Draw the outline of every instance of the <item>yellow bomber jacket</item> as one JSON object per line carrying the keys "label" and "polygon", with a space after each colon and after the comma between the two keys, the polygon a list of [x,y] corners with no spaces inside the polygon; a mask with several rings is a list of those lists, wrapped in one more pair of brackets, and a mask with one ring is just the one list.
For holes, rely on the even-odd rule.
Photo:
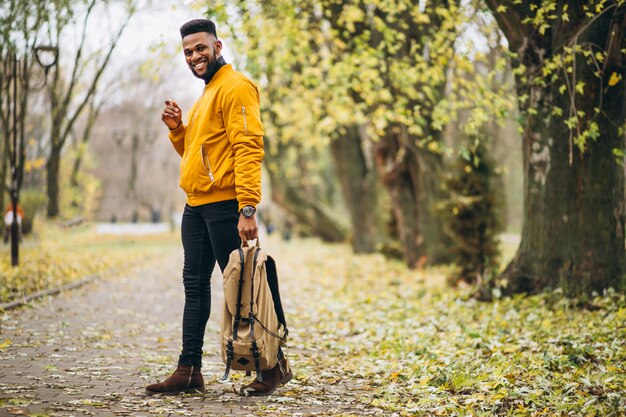
{"label": "yellow bomber jacket", "polygon": [[246,205],[257,206],[261,198],[261,166],[264,155],[263,144],[263,130],[260,118],[260,100],[257,86],[228,64],[221,67],[205,87],[203,94],[189,112],[187,125],[181,124],[178,128],[170,131],[169,137],[175,149],[182,158],[180,166],[180,185],[187,195],[187,203],[192,206],[234,199],[238,200],[239,211]]}

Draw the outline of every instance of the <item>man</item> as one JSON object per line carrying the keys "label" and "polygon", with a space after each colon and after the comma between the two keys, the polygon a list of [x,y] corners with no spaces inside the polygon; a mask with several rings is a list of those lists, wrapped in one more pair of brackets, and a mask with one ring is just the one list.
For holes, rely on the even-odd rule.
{"label": "man", "polygon": [[[169,137],[176,151],[182,158],[180,168],[180,185],[187,194],[187,202],[183,213],[181,234],[184,251],[183,279],[185,294],[185,304],[183,316],[182,349],[176,370],[166,381],[146,387],[147,394],[173,394],[183,392],[205,391],[201,372],[203,340],[207,321],[210,314],[210,279],[216,260],[223,272],[228,262],[230,253],[241,245],[242,241],[251,240],[258,237],[258,225],[254,214],[261,198],[261,165],[264,154],[259,95],[257,88],[250,80],[227,64],[221,55],[222,43],[217,37],[214,23],[205,19],[197,19],[186,23],[180,29],[185,59],[192,73],[205,82],[203,93],[189,112],[186,126],[182,121],[182,111],[174,100],[166,100],[161,119],[169,129]],[[276,367],[263,373],[264,383],[255,382],[241,389],[259,395],[269,394],[280,384],[292,376],[284,359]]]}

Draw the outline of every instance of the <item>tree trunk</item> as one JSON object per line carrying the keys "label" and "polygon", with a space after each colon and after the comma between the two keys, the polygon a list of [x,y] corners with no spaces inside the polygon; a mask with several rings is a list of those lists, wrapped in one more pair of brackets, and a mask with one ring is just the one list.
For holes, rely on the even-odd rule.
{"label": "tree trunk", "polygon": [[[585,83],[584,94],[576,94],[575,110],[569,93],[561,94],[557,83],[548,88],[518,81],[518,93],[530,97],[527,102],[519,105],[524,113],[533,108],[538,112],[535,116],[529,114],[523,137],[524,177],[524,217],[521,242],[516,255],[502,275],[507,284],[506,291],[512,293],[524,292],[537,293],[546,288],[561,287],[567,296],[579,296],[611,287],[621,288],[624,269],[624,167],[615,162],[613,150],[624,150],[624,137],[620,130],[626,120],[625,102],[626,92],[624,80],[613,86],[607,84],[613,70],[626,78],[626,71],[623,65],[613,65],[609,54],[602,79],[593,75],[597,68],[588,64],[581,56],[574,71],[576,81]],[[611,29],[617,34],[618,44],[623,41],[623,30],[626,23],[623,16],[612,26],[611,13],[605,13],[589,26],[580,37],[579,42],[602,46],[611,45]],[[553,40],[531,38],[520,58],[531,73],[541,70],[542,57],[555,46],[566,42],[560,35],[572,30],[557,27],[552,28]],[[573,110],[586,112],[580,123],[585,127],[594,119],[600,129],[597,140],[587,139],[585,152],[579,152],[564,121]],[[563,117],[556,117],[552,112],[553,106],[563,109]],[[592,119],[595,107],[601,108],[601,112]]]}
{"label": "tree trunk", "polygon": [[265,141],[266,150],[264,163],[265,169],[269,176],[272,196],[272,200],[288,212],[301,224],[310,229],[312,234],[328,242],[345,242],[347,235],[345,227],[336,220],[334,215],[320,200],[306,192],[302,188],[291,184],[284,172],[284,165],[280,163],[285,159],[281,143],[276,144],[276,155],[273,151],[271,141],[266,136]]}
{"label": "tree trunk", "polygon": [[364,151],[361,142],[360,126],[354,125],[347,127],[347,136],[331,141],[331,148],[335,167],[340,183],[345,203],[349,210],[352,229],[351,241],[354,252],[359,253],[371,253],[375,251],[377,240],[377,218],[376,173]]}
{"label": "tree trunk", "polygon": [[314,201],[311,197],[304,194],[298,189],[287,183],[284,178],[269,169],[267,169],[271,183],[272,197],[273,201],[275,202],[289,213],[301,224],[310,229],[312,234],[327,242],[342,242],[346,240],[346,232],[344,227],[335,220],[322,203]]}
{"label": "tree trunk", "polygon": [[397,226],[399,234],[399,239],[403,247],[404,254],[409,267],[416,267],[424,253],[422,247],[423,239],[420,228],[419,208],[421,193],[418,177],[419,169],[415,155],[402,145],[400,134],[393,133],[393,128],[389,128],[386,137],[377,142],[375,148],[375,159],[384,184],[390,195],[392,210]]}
{"label": "tree trunk", "polygon": [[[422,240],[421,251],[430,265],[439,264],[445,264],[450,262],[451,258],[449,250],[450,245],[448,239],[443,231],[444,226],[441,218],[436,212],[437,204],[443,199],[441,183],[443,162],[442,155],[425,150],[420,150],[417,155],[418,167],[419,167],[418,176],[419,188],[420,192],[418,196],[419,212],[419,225],[421,232]],[[439,142],[439,138],[435,139]]]}
{"label": "tree trunk", "polygon": [[91,136],[91,132],[100,113],[102,106],[102,102],[96,105],[92,99],[90,104],[87,123],[83,131],[81,142],[78,144],[77,155],[75,160],[70,178],[70,182],[73,187],[78,187],[78,176],[82,164],[82,160],[87,147],[88,142]]}
{"label": "tree trunk", "polygon": [[47,218],[56,218],[60,213],[60,196],[59,181],[61,157],[61,147],[52,145],[46,165],[47,173],[47,195],[48,199],[47,214]]}
{"label": "tree trunk", "polygon": [[19,198],[16,193],[12,193],[11,198],[13,213],[13,220],[10,227],[11,227],[10,236],[11,234],[11,265],[15,267],[19,266],[19,244],[20,238],[17,207],[18,207]]}
{"label": "tree trunk", "polygon": [[[73,165],[72,170],[70,177],[70,183],[72,187],[78,187],[79,184],[78,177],[82,163],[82,160],[84,153],[83,151],[79,149],[77,153],[77,155]],[[86,147],[86,144],[82,145]],[[80,144],[79,147],[81,146]]]}
{"label": "tree trunk", "polygon": [[448,258],[441,221],[435,213],[435,206],[441,197],[441,188],[439,183],[442,160],[441,156],[426,150],[419,149],[411,144],[415,142],[415,138],[409,135],[405,126],[393,126],[387,129],[387,134],[375,145],[376,163],[382,179],[391,199],[393,213],[399,233],[399,238],[404,250],[406,261],[410,268],[426,263],[433,264],[446,262]]}
{"label": "tree trunk", "polygon": [[[9,148],[8,150],[9,130],[7,125],[3,132],[3,138],[2,143],[3,151],[1,156],[0,179],[0,208],[4,213],[5,203],[5,195],[7,191],[6,183],[8,171],[9,159]],[[4,221],[3,220],[1,225],[3,233],[5,230]]]}

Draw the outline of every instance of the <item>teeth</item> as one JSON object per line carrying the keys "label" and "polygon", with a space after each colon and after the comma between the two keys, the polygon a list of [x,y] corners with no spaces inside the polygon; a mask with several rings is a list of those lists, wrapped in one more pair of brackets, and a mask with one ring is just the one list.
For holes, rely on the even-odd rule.
{"label": "teeth", "polygon": [[206,64],[206,62],[203,62],[193,65],[195,69],[202,69]]}

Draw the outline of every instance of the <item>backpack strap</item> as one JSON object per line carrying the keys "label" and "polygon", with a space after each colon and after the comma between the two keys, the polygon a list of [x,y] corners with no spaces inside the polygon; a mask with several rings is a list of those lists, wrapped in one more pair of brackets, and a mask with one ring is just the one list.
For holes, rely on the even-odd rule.
{"label": "backpack strap", "polygon": [[281,339],[285,340],[288,334],[288,329],[280,295],[278,276],[275,260],[269,255],[266,262],[266,270],[267,280],[272,296],[276,315],[279,323],[281,323],[284,327],[284,333]]}
{"label": "backpack strap", "polygon": [[237,337],[238,329],[241,319],[241,301],[243,288],[244,276],[244,267],[245,267],[243,250],[240,248],[238,248],[238,252],[240,256],[240,278],[238,288],[236,311],[233,327],[233,335],[232,339],[229,339],[227,345],[227,359],[226,370],[224,376],[222,377],[222,381],[227,381],[231,367],[231,363],[234,357],[234,351],[233,342]]}
{"label": "backpack strap", "polygon": [[257,375],[257,381],[262,383],[263,379],[260,367],[260,356],[255,338],[254,337],[254,326],[255,316],[253,311],[254,303],[254,278],[256,270],[257,260],[260,249],[258,246],[255,251],[253,265],[251,285],[251,296],[249,317],[250,327],[250,337],[252,340],[252,352],[255,364],[256,371]]}

